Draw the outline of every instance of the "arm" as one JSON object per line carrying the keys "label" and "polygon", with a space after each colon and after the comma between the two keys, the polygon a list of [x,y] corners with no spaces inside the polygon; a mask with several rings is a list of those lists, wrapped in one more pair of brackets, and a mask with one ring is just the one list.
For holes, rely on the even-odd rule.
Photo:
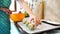
{"label": "arm", "polygon": [[29,4],[24,1],[24,0],[20,0],[20,1],[27,10],[27,12],[30,16],[34,15],[32,11],[28,5]]}
{"label": "arm", "polygon": [[36,26],[41,23],[39,19],[34,15],[32,11],[28,5],[24,0],[20,0],[21,3],[23,3],[23,5],[27,10],[28,15],[29,14],[31,18],[29,19],[34,20]]}
{"label": "arm", "polygon": [[8,15],[12,14],[12,11],[8,10],[10,9],[4,8],[0,8],[0,10],[1,10],[5,11]]}

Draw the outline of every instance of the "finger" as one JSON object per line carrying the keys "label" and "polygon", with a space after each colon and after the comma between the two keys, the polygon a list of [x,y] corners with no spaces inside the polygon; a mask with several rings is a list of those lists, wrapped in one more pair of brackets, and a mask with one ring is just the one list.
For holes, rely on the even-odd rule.
{"label": "finger", "polygon": [[30,17],[29,19],[30,21],[34,20],[34,18]]}
{"label": "finger", "polygon": [[35,22],[35,26],[38,26],[38,20],[36,19],[33,21]]}
{"label": "finger", "polygon": [[41,25],[40,19],[37,19],[39,25],[40,23]]}
{"label": "finger", "polygon": [[34,19],[34,23],[38,22],[37,21],[35,17]]}
{"label": "finger", "polygon": [[41,22],[39,18],[37,18],[38,23],[41,24]]}
{"label": "finger", "polygon": [[40,21],[37,17],[36,21],[35,25],[36,23],[36,27],[37,26],[42,23]]}
{"label": "finger", "polygon": [[32,19],[30,16],[29,20],[31,21]]}

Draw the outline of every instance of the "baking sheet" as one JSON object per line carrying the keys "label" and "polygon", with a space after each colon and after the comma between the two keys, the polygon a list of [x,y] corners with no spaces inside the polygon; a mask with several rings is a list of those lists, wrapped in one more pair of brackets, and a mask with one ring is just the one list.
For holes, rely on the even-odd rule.
{"label": "baking sheet", "polygon": [[39,24],[36,29],[32,30],[29,29],[26,25],[21,22],[19,22],[18,25],[21,26],[21,27],[25,32],[30,33],[36,33],[45,31],[57,28],[59,28],[60,26],[55,26],[44,23],[43,22],[40,26]]}
{"label": "baking sheet", "polygon": [[59,22],[55,22],[47,20],[41,20],[51,24],[58,25],[60,26],[60,23]]}

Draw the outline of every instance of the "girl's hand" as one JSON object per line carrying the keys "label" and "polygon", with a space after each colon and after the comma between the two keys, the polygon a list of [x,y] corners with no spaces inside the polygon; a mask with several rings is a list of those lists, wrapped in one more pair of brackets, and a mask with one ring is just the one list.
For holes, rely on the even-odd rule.
{"label": "girl's hand", "polygon": [[0,10],[1,10],[5,11],[8,15],[12,14],[12,11],[8,10],[10,9],[4,8],[0,8]]}
{"label": "girl's hand", "polygon": [[37,17],[33,15],[34,16],[30,16],[30,21],[34,20],[35,26],[39,26],[37,25],[41,24],[41,22],[38,17]]}

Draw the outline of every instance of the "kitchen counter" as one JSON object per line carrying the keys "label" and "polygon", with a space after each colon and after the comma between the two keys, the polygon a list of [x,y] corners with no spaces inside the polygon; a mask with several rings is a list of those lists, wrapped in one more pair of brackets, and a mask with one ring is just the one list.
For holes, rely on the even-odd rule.
{"label": "kitchen counter", "polygon": [[[15,25],[14,22],[11,21],[11,34],[20,34],[20,33],[17,29]],[[60,32],[56,30],[60,30],[59,26],[58,28],[56,28],[44,31],[36,33],[33,34],[39,34],[44,33],[45,34],[47,32],[48,33],[52,31],[56,31],[55,30],[58,32]],[[28,34],[27,32],[23,30],[19,24],[15,24],[19,26],[16,26],[18,27],[22,34]],[[30,34],[32,34],[32,33],[28,33]]]}
{"label": "kitchen counter", "polygon": [[[19,22],[18,25],[21,27],[23,31],[30,34],[39,33],[46,32],[58,29],[60,28],[60,26],[55,26],[44,23],[38,27],[41,29],[38,29],[31,31],[27,28],[29,27],[25,27],[27,26],[21,23],[23,22]],[[22,27],[22,25],[23,25],[23,26]]]}

